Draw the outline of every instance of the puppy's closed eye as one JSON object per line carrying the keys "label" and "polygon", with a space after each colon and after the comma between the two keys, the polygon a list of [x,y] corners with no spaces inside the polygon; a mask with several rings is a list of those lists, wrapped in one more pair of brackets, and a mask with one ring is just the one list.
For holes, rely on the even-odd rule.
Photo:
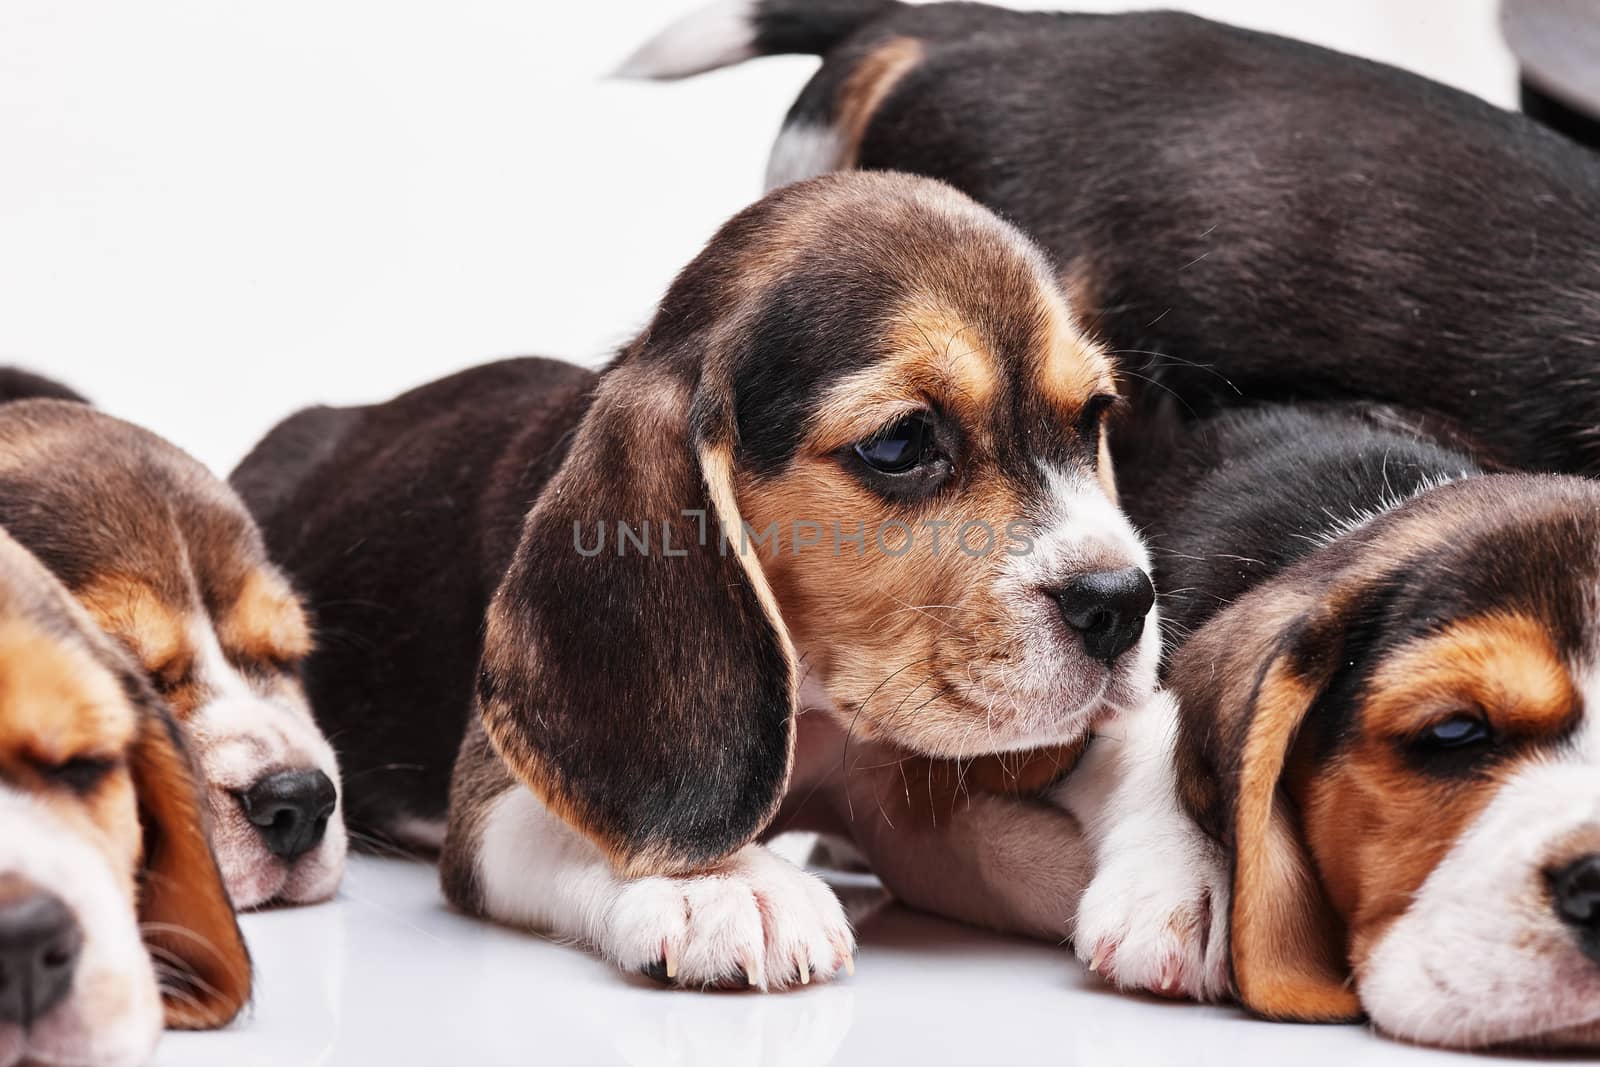
{"label": "puppy's closed eye", "polygon": [[60,763],[39,768],[43,777],[49,781],[70,790],[81,797],[91,793],[122,765],[120,758],[98,755],[85,755],[71,758]]}
{"label": "puppy's closed eye", "polygon": [[258,678],[271,679],[282,677],[294,679],[302,675],[306,657],[294,655],[264,654],[225,649],[225,654],[230,662],[241,671]]}
{"label": "puppy's closed eye", "polygon": [[1488,724],[1481,716],[1473,712],[1461,711],[1435,722],[1426,728],[1417,741],[1428,748],[1443,750],[1456,750],[1492,741],[1492,734]]}
{"label": "puppy's closed eye", "polygon": [[1436,718],[1415,734],[1401,740],[1402,751],[1411,764],[1426,774],[1443,777],[1472,774],[1482,770],[1494,758],[1503,739],[1480,710],[1463,707]]}

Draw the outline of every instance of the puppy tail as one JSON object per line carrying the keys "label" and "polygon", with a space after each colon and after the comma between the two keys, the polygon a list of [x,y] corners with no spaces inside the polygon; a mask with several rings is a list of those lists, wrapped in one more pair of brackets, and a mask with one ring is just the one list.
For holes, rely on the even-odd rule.
{"label": "puppy tail", "polygon": [[86,398],[68,386],[32,372],[16,367],[0,367],[0,404],[29,399],[53,399],[89,403]]}
{"label": "puppy tail", "polygon": [[824,55],[862,27],[903,6],[900,0],[718,0],[672,24],[640,47],[615,71],[616,77],[659,80],[680,79],[761,56],[781,54]]}

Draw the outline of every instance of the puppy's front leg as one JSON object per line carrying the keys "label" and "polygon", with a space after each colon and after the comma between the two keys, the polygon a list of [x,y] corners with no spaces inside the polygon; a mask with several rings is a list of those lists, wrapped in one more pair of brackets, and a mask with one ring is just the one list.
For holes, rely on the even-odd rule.
{"label": "puppy's front leg", "polygon": [[1174,697],[1162,693],[1100,730],[1076,769],[1055,789],[1055,800],[1079,818],[1096,871],[1078,909],[1074,945],[1079,958],[1118,987],[1215,1001],[1228,993],[1228,872],[1221,849],[1186,815],[1177,793],[1173,748],[1178,731],[1178,709]]}
{"label": "puppy's front leg", "polygon": [[1060,942],[1071,936],[1071,921],[1092,870],[1092,857],[1074,817],[1043,801],[982,792],[939,780],[947,768],[914,758],[904,761],[863,748],[853,761],[840,802],[834,801],[841,831],[848,834],[882,882],[901,901],[925,911],[994,930]]}
{"label": "puppy's front leg", "polygon": [[509,774],[477,728],[472,730],[458,762],[441,874],[446,894],[458,908],[510,925],[539,930],[589,945],[625,970],[690,987],[751,985],[764,990],[827,979],[853,966],[854,936],[837,898],[825,884],[758,845],[744,847],[715,868],[692,876],[621,878],[600,848],[560,819]]}

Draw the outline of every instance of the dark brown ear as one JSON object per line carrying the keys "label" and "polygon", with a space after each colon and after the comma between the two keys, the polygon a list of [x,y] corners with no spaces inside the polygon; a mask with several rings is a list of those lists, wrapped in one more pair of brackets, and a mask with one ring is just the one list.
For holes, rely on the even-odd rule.
{"label": "dark brown ear", "polygon": [[682,872],[711,865],[754,838],[772,817],[786,785],[792,756],[795,656],[766,579],[747,539],[735,496],[726,408],[691,377],[635,353],[604,376],[565,461],[526,519],[518,549],[488,613],[479,691],[483,722],[493,745],[520,780],[565,820],[599,844],[627,876]]}
{"label": "dark brown ear", "polygon": [[198,779],[169,714],[157,706],[145,708],[139,734],[130,759],[144,833],[144,865],[139,884],[139,920],[142,936],[155,962],[161,986],[167,1027],[177,1029],[214,1029],[232,1022],[250,998],[252,983],[250,959],[207,835],[202,794]]}
{"label": "dark brown ear", "polygon": [[1361,1018],[1362,1010],[1352,987],[1344,926],[1325,896],[1286,784],[1303,724],[1339,665],[1346,628],[1340,616],[1355,603],[1350,598],[1298,590],[1278,583],[1241,600],[1209,622],[1178,652],[1168,680],[1183,708],[1180,779],[1186,783],[1186,799],[1204,826],[1231,846],[1234,862],[1230,927],[1234,980],[1241,1001],[1248,1010],[1271,1019],[1306,1022],[1344,1022]]}

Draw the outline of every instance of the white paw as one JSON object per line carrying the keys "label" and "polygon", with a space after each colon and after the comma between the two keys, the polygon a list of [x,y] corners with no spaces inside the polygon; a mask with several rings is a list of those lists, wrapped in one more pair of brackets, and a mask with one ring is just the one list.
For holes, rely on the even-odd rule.
{"label": "white paw", "polygon": [[1193,839],[1146,844],[1139,848],[1112,848],[1081,900],[1073,940],[1077,955],[1089,968],[1119,988],[1206,1001],[1222,999],[1229,991],[1228,922],[1229,890],[1228,872],[1220,848],[1197,833]]}
{"label": "white paw", "polygon": [[749,845],[712,872],[686,877],[650,877],[627,882],[620,890],[602,927],[600,950],[622,968],[687,987],[754,987],[764,990],[830,979],[841,969],[853,971],[854,935],[838,899],[823,882],[759,847]]}

